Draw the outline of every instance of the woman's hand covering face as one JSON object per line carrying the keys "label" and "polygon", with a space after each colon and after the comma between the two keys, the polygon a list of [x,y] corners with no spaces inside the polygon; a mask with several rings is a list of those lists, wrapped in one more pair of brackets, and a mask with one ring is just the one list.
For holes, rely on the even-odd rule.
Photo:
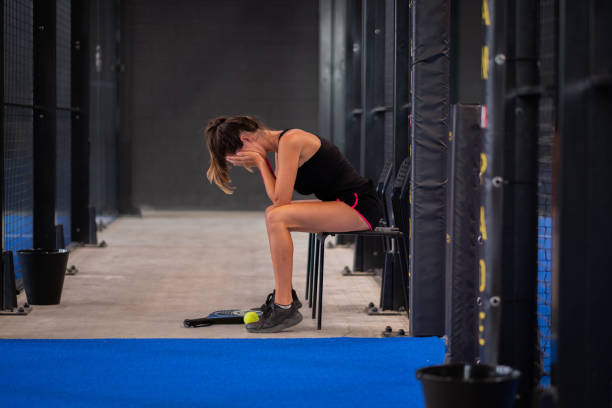
{"label": "woman's hand covering face", "polygon": [[253,167],[257,167],[261,160],[265,160],[265,156],[258,152],[250,150],[242,150],[244,151],[237,152],[233,155],[226,156],[226,160],[235,166],[239,166],[247,168]]}

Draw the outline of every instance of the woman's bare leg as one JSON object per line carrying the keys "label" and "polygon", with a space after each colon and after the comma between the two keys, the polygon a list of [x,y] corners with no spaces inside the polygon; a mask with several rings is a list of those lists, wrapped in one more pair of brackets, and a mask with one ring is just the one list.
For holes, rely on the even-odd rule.
{"label": "woman's bare leg", "polygon": [[292,286],[293,244],[290,232],[295,231],[310,232],[333,231],[341,232],[346,231],[366,230],[370,228],[365,220],[353,209],[343,202],[296,201],[282,206],[270,206],[266,211],[266,223],[275,278],[275,302],[286,306],[292,302],[292,296],[291,292]]}

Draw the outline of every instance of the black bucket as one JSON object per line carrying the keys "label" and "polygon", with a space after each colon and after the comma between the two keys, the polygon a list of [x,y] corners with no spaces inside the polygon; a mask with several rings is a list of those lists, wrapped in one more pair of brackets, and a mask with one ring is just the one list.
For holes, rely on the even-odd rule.
{"label": "black bucket", "polygon": [[22,275],[28,303],[36,305],[51,305],[60,303],[63,286],[68,260],[69,251],[65,249],[28,249],[16,251],[22,268]]}
{"label": "black bucket", "polygon": [[470,365],[456,364],[427,367],[417,370],[416,377],[420,380],[424,394],[427,408],[444,408],[448,407],[457,408],[465,407],[474,408],[510,408],[514,406],[514,401],[521,372],[505,366]]}

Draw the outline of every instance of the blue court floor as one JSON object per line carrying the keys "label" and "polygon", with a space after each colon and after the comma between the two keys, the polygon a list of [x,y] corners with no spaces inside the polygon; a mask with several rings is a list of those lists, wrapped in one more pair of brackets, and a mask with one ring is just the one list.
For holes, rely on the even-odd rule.
{"label": "blue court floor", "polygon": [[442,363],[444,351],[443,340],[436,338],[322,338],[318,339],[263,339],[259,340],[231,339],[101,339],[79,340],[0,340],[0,371],[6,380],[0,383],[0,407],[32,407],[263,407],[280,406],[303,407],[424,407],[423,399],[415,373],[418,367]]}

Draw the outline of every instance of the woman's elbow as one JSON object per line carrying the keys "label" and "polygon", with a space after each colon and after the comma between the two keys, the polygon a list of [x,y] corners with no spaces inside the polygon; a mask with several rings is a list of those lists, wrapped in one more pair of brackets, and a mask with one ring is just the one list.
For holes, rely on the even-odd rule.
{"label": "woman's elbow", "polygon": [[288,204],[292,201],[291,200],[290,198],[282,197],[274,197],[274,198],[272,201],[274,207],[276,207]]}

